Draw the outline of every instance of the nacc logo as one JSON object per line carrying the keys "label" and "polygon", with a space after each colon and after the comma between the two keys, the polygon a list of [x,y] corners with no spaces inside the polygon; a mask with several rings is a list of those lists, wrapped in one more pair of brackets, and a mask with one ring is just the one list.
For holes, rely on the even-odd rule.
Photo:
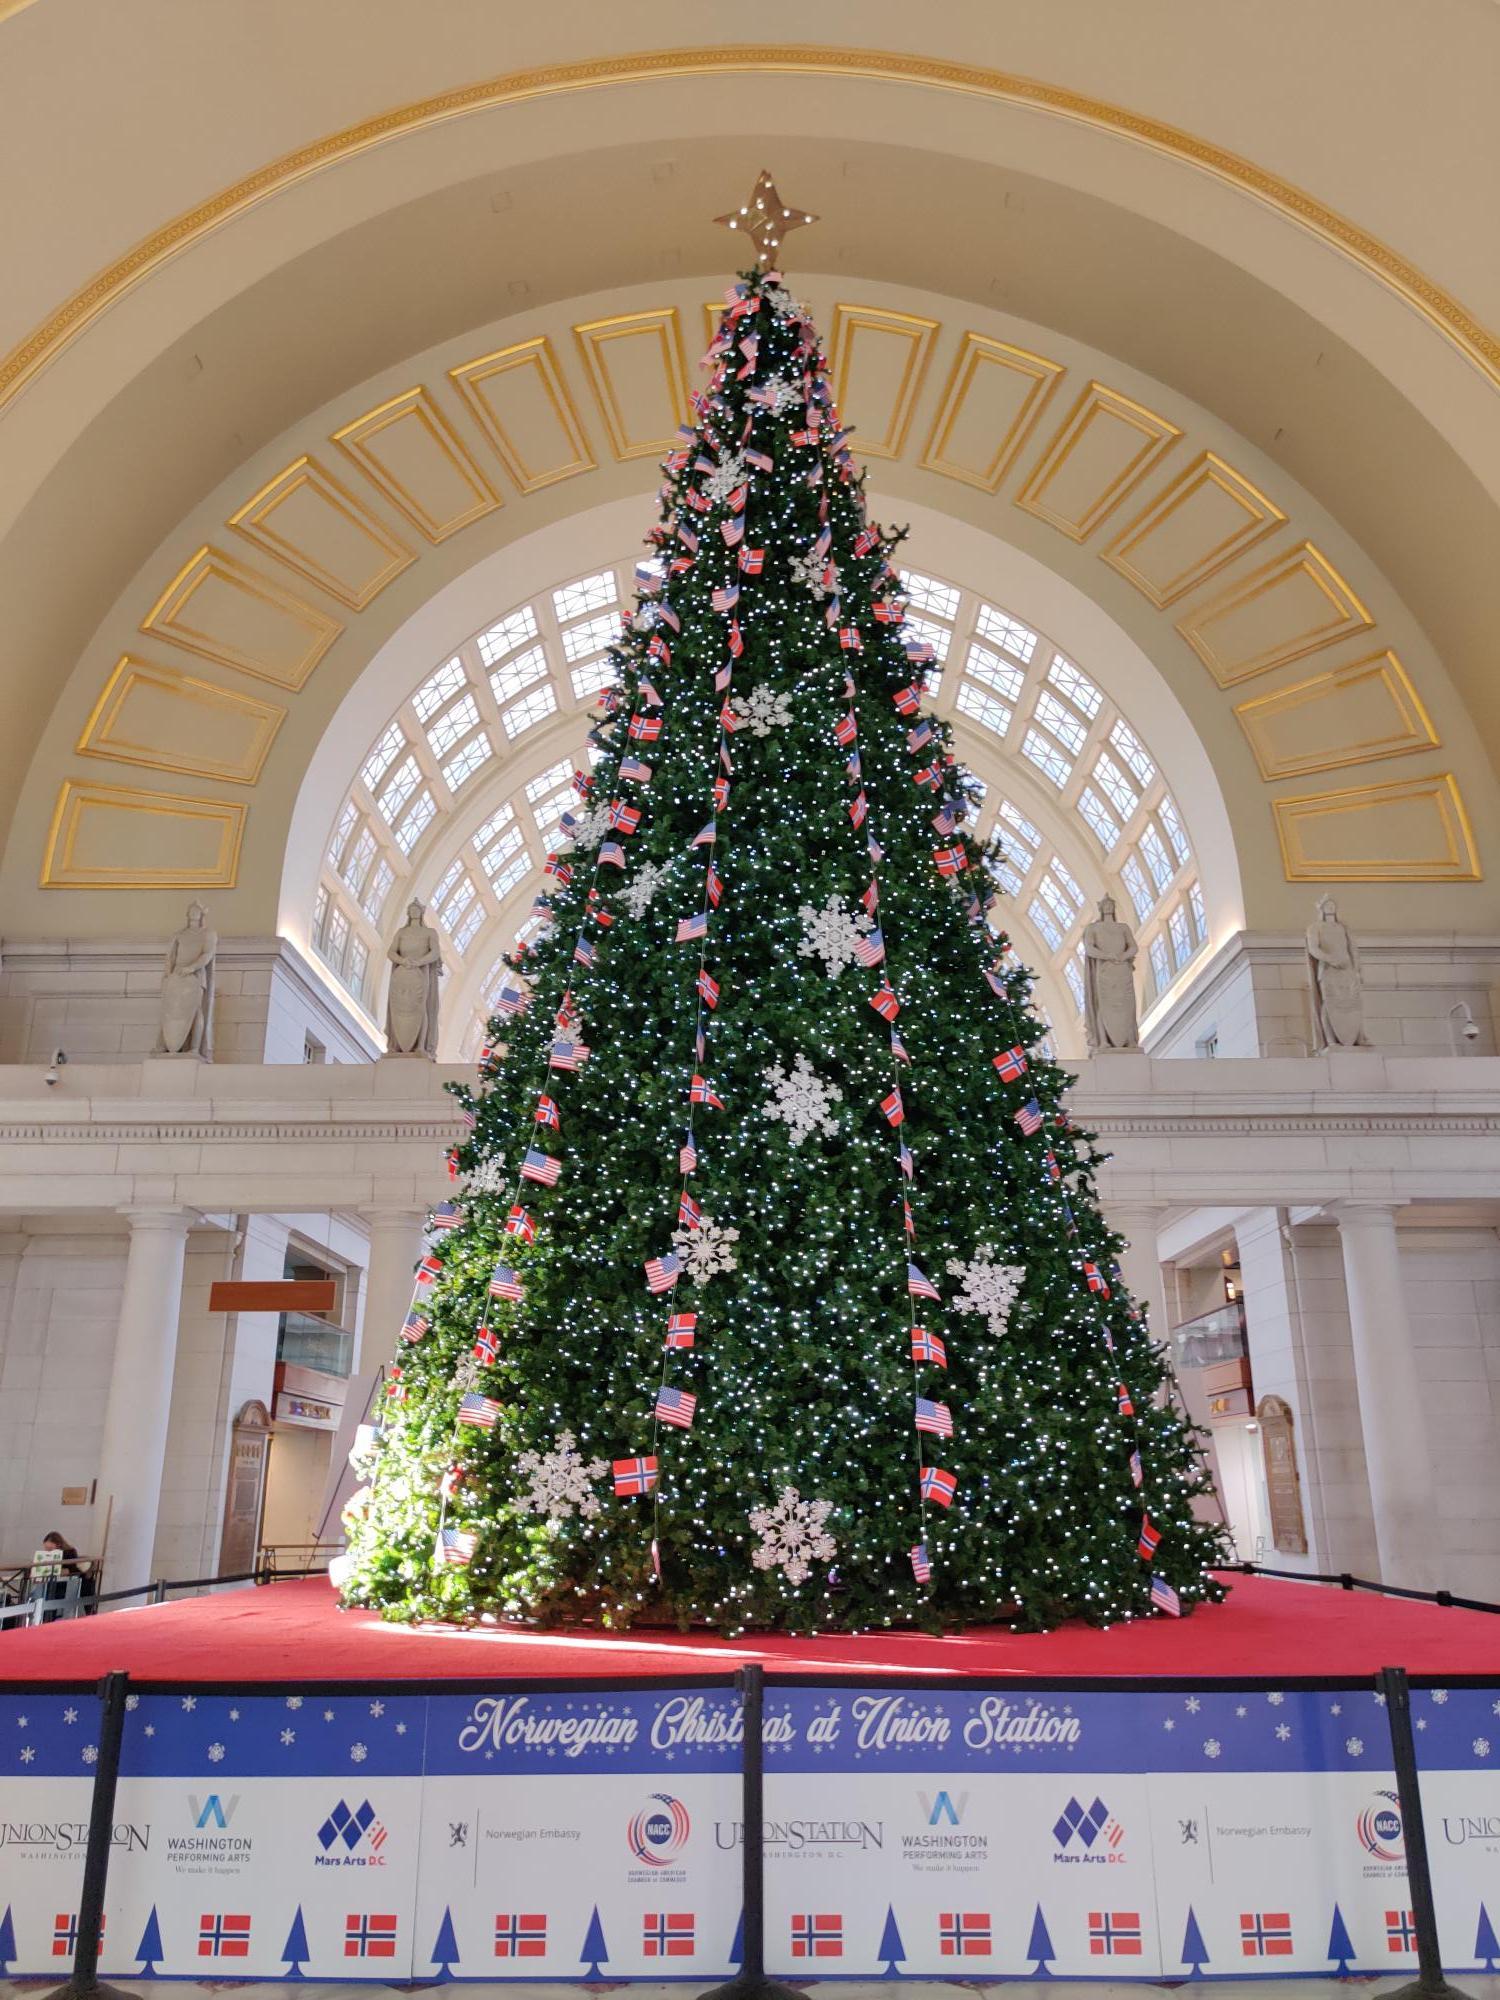
{"label": "nacc logo", "polygon": [[1397,1794],[1387,1791],[1376,1793],[1375,1802],[1362,1810],[1356,1818],[1356,1832],[1361,1845],[1375,1860],[1387,1863],[1404,1862],[1403,1824]]}
{"label": "nacc logo", "polygon": [[640,1861],[651,1867],[665,1867],[685,1844],[690,1832],[690,1817],[683,1803],[667,1794],[652,1794],[654,1804],[633,1815],[628,1824],[627,1839],[631,1853]]}

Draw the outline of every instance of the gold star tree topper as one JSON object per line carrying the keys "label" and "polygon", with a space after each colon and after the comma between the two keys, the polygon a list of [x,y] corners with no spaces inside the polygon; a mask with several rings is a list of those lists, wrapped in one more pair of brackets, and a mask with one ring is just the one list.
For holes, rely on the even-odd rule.
{"label": "gold star tree topper", "polygon": [[787,206],[782,200],[769,173],[762,170],[747,203],[739,209],[714,218],[717,223],[749,236],[755,245],[758,261],[769,265],[778,261],[783,237],[796,227],[813,224],[820,220],[817,215]]}

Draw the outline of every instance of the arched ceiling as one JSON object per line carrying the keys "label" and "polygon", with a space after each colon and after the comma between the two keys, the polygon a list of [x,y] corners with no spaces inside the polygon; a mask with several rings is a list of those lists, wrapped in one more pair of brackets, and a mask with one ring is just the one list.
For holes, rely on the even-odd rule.
{"label": "arched ceiling", "polygon": [[[911,19],[886,0],[831,11],[828,33],[874,53],[788,51],[805,18],[777,0],[759,10],[756,46],[718,52],[704,10],[671,0],[652,15],[654,44],[687,52],[669,64],[636,61],[640,23],[587,0],[556,21],[450,0],[441,19],[396,0],[328,1],[279,36],[275,7],[151,0],[81,31],[80,0],[42,0],[0,24],[0,154],[16,146],[15,283],[0,302],[1,441],[0,572],[8,635],[1,797],[21,800],[4,877],[12,928],[121,928],[87,850],[137,835],[126,883],[168,882],[189,834],[231,922],[262,927],[302,771],[347,688],[423,600],[500,545],[650,484],[650,455],[676,343],[693,355],[732,246],[706,222],[763,163],[826,220],[794,243],[826,330],[848,344],[847,392],[882,512],[924,505],[993,535],[1085,589],[1160,667],[1221,774],[1253,921],[1286,922],[1293,876],[1446,880],[1426,914],[1476,929],[1464,800],[1485,849],[1494,783],[1478,744],[1500,717],[1492,654],[1500,432],[1491,338],[1473,318],[1500,290],[1478,251],[1478,177],[1456,169],[1479,136],[1490,21],[1474,9],[1432,48],[1399,6],[1268,7],[1210,23],[1185,0],[1102,21],[1092,6],[953,5],[923,24],[924,51],[902,54]],[[577,436],[547,485],[507,450],[463,366],[541,340]],[[155,610],[204,545],[231,559],[194,604],[240,589],[238,638],[209,647]],[[414,514],[379,467],[382,434],[405,465],[422,429],[454,445]],[[623,313],[665,314],[665,330],[610,351],[573,331]],[[65,100],[78,144],[64,159],[34,129]],[[1037,404],[1014,431],[1002,395],[1034,369]],[[212,713],[215,751],[184,760],[170,745]],[[403,428],[375,414],[421,386]],[[1136,424],[1141,462],[1109,454]],[[398,109],[458,90],[430,117]],[[300,617],[302,652],[278,654]]]}

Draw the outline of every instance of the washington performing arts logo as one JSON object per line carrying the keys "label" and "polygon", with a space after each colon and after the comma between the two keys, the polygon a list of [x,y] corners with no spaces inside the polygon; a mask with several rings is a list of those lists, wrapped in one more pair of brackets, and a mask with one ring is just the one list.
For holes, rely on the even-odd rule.
{"label": "washington performing arts logo", "polygon": [[652,1803],[629,1819],[627,1831],[628,1846],[635,1859],[654,1869],[667,1866],[685,1845],[690,1833],[690,1817],[682,1802],[666,1794],[652,1794]]}
{"label": "washington performing arts logo", "polygon": [[903,1859],[920,1873],[975,1873],[988,1856],[988,1838],[984,1833],[971,1831],[965,1825],[971,1795],[966,1790],[954,1793],[942,1788],[934,1793],[918,1790],[915,1795],[924,1831],[901,1833],[900,1840]]}
{"label": "washington performing arts logo", "polygon": [[313,1858],[318,1866],[380,1867],[386,1865],[384,1850],[388,1832],[367,1799],[352,1809],[342,1797],[317,1830],[316,1838],[321,1852]]}
{"label": "washington performing arts logo", "polygon": [[[1405,1859],[1402,1818],[1397,1793],[1382,1790],[1376,1794],[1372,1803],[1360,1811],[1356,1819],[1356,1833],[1361,1846],[1373,1861],[1388,1866],[1404,1866]],[[1366,1873],[1385,1873],[1384,1867]]]}
{"label": "washington performing arts logo", "polygon": [[1126,1858],[1123,1848],[1124,1828],[1098,1796],[1085,1809],[1075,1797],[1070,1797],[1051,1831],[1057,1848],[1052,1858],[1057,1863],[1101,1865],[1123,1862]]}

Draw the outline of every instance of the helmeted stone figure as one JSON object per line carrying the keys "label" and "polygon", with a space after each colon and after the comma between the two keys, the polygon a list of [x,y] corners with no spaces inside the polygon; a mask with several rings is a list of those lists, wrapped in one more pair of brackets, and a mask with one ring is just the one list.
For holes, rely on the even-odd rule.
{"label": "helmeted stone figure", "polygon": [[185,927],[172,938],[167,948],[160,995],[158,1037],[154,1055],[193,1055],[207,1061],[212,1060],[214,969],[218,941],[216,932],[205,927],[206,909],[196,901],[188,907]]}
{"label": "helmeted stone figure", "polygon": [[1084,1014],[1086,1042],[1090,1053],[1140,1049],[1134,974],[1137,944],[1130,927],[1117,919],[1114,899],[1107,895],[1100,901],[1098,918],[1083,929],[1085,1005]]}
{"label": "helmeted stone figure", "polygon": [[1370,1047],[1363,1020],[1363,974],[1358,948],[1350,931],[1339,919],[1334,898],[1326,893],[1318,902],[1316,918],[1306,935],[1315,1048]]}
{"label": "helmeted stone figure", "polygon": [[388,947],[387,958],[392,968],[388,986],[385,1027],[389,1055],[436,1055],[439,1017],[439,980],[444,974],[437,932],[425,924],[423,903],[414,899],[407,908],[407,919]]}

